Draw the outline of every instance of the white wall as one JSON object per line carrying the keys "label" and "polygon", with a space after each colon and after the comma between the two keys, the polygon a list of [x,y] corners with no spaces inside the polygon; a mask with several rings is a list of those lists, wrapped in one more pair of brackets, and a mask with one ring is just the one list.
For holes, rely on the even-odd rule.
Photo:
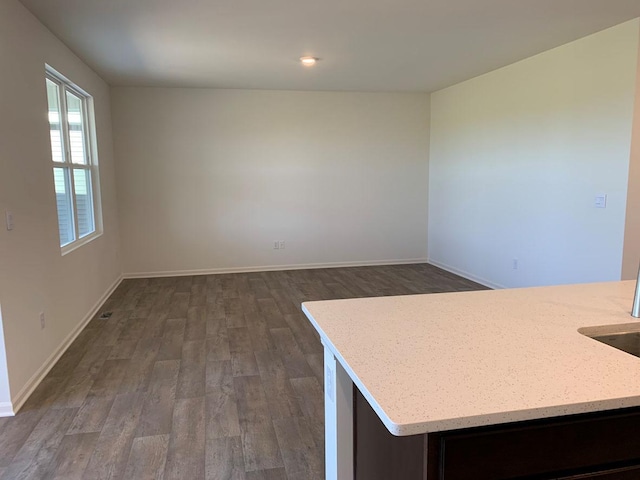
{"label": "white wall", "polygon": [[[169,272],[216,271],[318,264],[398,262],[426,260],[429,95],[423,94],[350,93],[134,88],[113,88],[112,94],[120,221],[125,274],[154,275]],[[274,240],[285,240],[286,250],[273,250]]]}
{"label": "white wall", "polygon": [[640,261],[640,47],[637,65],[635,106],[630,163],[629,172],[626,221],[625,230],[622,273],[622,279],[634,279],[638,273],[638,268]]}
{"label": "white wall", "polygon": [[2,318],[2,312],[0,307],[0,416],[8,416],[14,413],[10,393],[8,377],[8,372],[6,360],[6,354],[4,336],[3,331],[4,333]]}
{"label": "white wall", "polygon": [[[0,0],[0,113],[0,212],[2,216],[0,231],[0,296],[10,391],[14,409],[19,406],[69,338],[119,277],[121,272],[118,236],[109,93],[108,86],[48,31],[17,0]],[[104,234],[92,242],[64,256],[60,253],[47,116],[47,104],[44,75],[46,62],[94,96],[104,224]],[[15,229],[9,232],[4,227],[4,209],[11,209],[14,214]],[[39,314],[42,310],[45,314],[47,325],[43,331],[40,327]],[[8,397],[7,392],[0,391],[0,402]]]}
{"label": "white wall", "polygon": [[[429,206],[429,257],[432,262],[495,286],[509,287],[616,280],[620,277],[638,49],[639,23],[638,19],[432,94]],[[594,197],[600,192],[608,194],[607,209],[594,209]],[[518,260],[518,270],[512,268],[514,258]]]}

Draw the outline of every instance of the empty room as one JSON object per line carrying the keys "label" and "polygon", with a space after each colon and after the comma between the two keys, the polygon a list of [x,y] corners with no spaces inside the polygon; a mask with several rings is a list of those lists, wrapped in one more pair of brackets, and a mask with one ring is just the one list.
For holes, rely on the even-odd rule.
{"label": "empty room", "polygon": [[465,0],[306,2],[0,0],[0,479],[416,480],[640,479],[640,73],[640,3],[636,0]]}

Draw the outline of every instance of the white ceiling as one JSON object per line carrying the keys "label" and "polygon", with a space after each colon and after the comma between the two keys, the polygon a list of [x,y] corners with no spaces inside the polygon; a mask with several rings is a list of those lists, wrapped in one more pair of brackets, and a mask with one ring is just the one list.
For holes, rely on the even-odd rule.
{"label": "white ceiling", "polygon": [[[639,16],[640,0],[218,0],[22,0],[23,4],[72,49],[112,85],[177,86],[230,88],[386,91],[434,91]],[[304,68],[297,61],[304,54],[322,58],[316,67]]]}

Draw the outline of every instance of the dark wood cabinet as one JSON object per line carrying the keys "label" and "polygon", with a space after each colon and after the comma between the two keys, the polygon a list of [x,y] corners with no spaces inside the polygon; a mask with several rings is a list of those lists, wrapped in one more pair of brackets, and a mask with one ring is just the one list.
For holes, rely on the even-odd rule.
{"label": "dark wood cabinet", "polygon": [[640,479],[640,466],[632,466],[628,467],[616,468],[604,471],[582,474],[560,477],[556,480],[582,480],[586,479],[603,480],[636,480]]}
{"label": "dark wood cabinet", "polygon": [[392,436],[357,389],[354,396],[355,476],[357,480],[387,480],[399,478],[406,480],[518,480],[585,479],[614,480],[640,479],[640,408],[627,409],[514,423],[421,435],[398,437]]}

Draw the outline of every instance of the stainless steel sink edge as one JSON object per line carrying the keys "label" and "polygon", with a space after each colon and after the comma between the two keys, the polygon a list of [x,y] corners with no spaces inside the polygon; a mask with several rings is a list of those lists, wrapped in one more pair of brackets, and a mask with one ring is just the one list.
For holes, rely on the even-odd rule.
{"label": "stainless steel sink edge", "polygon": [[614,335],[640,332],[640,321],[631,323],[608,325],[584,327],[579,328],[578,332],[588,337],[593,337],[607,335]]}

